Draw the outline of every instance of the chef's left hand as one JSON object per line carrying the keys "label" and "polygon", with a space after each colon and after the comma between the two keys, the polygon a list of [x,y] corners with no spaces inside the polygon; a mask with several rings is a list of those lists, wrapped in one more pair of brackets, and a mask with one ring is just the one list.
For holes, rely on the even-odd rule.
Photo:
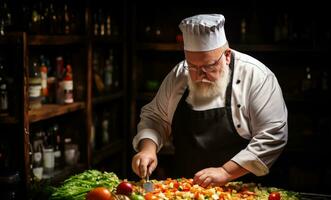
{"label": "chef's left hand", "polygon": [[230,181],[230,174],[227,174],[229,173],[225,171],[223,167],[220,167],[216,168],[207,168],[200,171],[195,174],[193,181],[194,184],[197,184],[203,187],[214,186],[220,186],[224,185],[228,182]]}

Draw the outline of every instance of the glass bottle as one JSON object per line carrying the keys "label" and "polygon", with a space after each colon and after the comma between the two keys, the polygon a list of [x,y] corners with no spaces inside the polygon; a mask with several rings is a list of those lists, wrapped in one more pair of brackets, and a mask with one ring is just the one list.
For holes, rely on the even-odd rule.
{"label": "glass bottle", "polygon": [[107,145],[109,142],[109,121],[110,115],[106,110],[103,115],[102,126],[102,145]]}
{"label": "glass bottle", "polygon": [[30,108],[32,109],[41,107],[41,92],[42,84],[41,73],[40,73],[37,61],[33,61],[32,64],[32,65],[29,70],[29,92]]}
{"label": "glass bottle", "polygon": [[48,66],[47,68],[46,63],[44,57],[45,56],[41,56],[41,64],[40,68],[41,80],[41,87],[42,93],[41,95],[43,99],[43,103],[47,103],[46,102],[48,95],[47,77],[48,71]]}
{"label": "glass bottle", "polygon": [[52,127],[52,130],[54,134],[55,139],[54,148],[54,154],[55,164],[55,168],[59,168],[62,164],[62,148],[61,137],[59,132],[59,128],[58,124],[54,124]]}
{"label": "glass bottle", "polygon": [[66,34],[70,34],[71,32],[71,18],[69,9],[67,4],[64,4],[64,33]]}
{"label": "glass bottle", "polygon": [[112,89],[113,83],[113,52],[114,51],[110,50],[108,60],[107,58],[106,63],[104,71],[104,83],[106,92],[108,92]]}
{"label": "glass bottle", "polygon": [[66,74],[63,81],[62,80],[63,85],[64,95],[64,103],[72,103],[74,102],[73,95],[73,83],[72,72],[72,68],[70,64],[67,64],[66,69]]}
{"label": "glass bottle", "polygon": [[[31,174],[33,174],[34,155],[34,151],[33,146],[30,142],[29,144],[29,166]],[[33,177],[30,177],[30,181],[33,181]]]}
{"label": "glass bottle", "polygon": [[43,148],[42,144],[39,143],[35,149],[34,148],[33,159],[33,172],[35,180],[38,181],[42,180],[43,176],[43,154],[42,152]]}
{"label": "glass bottle", "polygon": [[50,19],[49,26],[49,33],[52,35],[57,33],[57,23],[58,25],[57,19],[58,21],[57,16],[53,2],[51,2],[49,6],[49,21]]}
{"label": "glass bottle", "polygon": [[302,90],[303,94],[305,97],[309,97],[311,95],[313,88],[313,83],[311,69],[309,66],[305,68],[305,76],[303,80],[302,81]]}
{"label": "glass bottle", "polygon": [[7,114],[8,110],[8,84],[6,78],[6,69],[5,65],[4,60],[1,56],[0,58],[0,114]]}
{"label": "glass bottle", "polygon": [[93,32],[93,33],[95,36],[99,35],[99,25],[98,18],[98,14],[96,11],[93,16],[93,22],[94,20],[93,25],[93,29],[94,27]]}
{"label": "glass bottle", "polygon": [[98,18],[100,29],[100,35],[103,36],[105,35],[105,23],[104,14],[102,10],[103,9],[99,9],[98,14]]}
{"label": "glass bottle", "polygon": [[35,34],[41,33],[40,32],[40,21],[41,23],[40,13],[38,11],[36,3],[35,5],[34,3],[33,8],[31,12],[31,17],[29,26],[30,32],[30,33]]}
{"label": "glass bottle", "polygon": [[11,11],[8,6],[7,2],[4,2],[2,6],[2,12],[1,10],[2,14],[1,12],[2,16],[4,25],[4,27],[6,30],[6,31],[11,28],[12,24],[12,16]]}
{"label": "glass bottle", "polygon": [[111,17],[112,16],[108,15],[106,21],[106,35],[109,36],[110,36],[112,31],[111,30]]}

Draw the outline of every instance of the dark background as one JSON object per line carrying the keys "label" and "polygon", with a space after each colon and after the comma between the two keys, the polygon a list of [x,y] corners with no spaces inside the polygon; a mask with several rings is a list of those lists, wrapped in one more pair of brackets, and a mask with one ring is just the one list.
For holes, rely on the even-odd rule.
{"label": "dark background", "polygon": [[[330,157],[331,119],[330,114],[330,65],[331,23],[328,15],[330,11],[326,1],[317,0],[308,2],[279,0],[275,1],[260,1],[256,0],[238,1],[211,0],[197,1],[106,1],[55,1],[59,6],[67,2],[73,14],[73,29],[68,35],[61,31],[50,32],[58,29],[50,23],[43,24],[38,27],[31,26],[31,9],[43,10],[52,0],[43,1],[41,8],[38,0],[29,1],[23,0],[8,1],[0,0],[0,21],[5,18],[3,5],[6,1],[12,17],[12,23],[6,27],[6,33],[15,32],[27,32],[30,36],[47,35],[88,36],[87,40],[99,41],[97,48],[100,54],[107,55],[109,48],[108,43],[113,46],[116,62],[120,67],[121,78],[119,88],[124,91],[123,99],[118,99],[113,103],[104,101],[94,108],[92,119],[95,123],[102,117],[105,106],[112,114],[111,119],[115,121],[113,127],[116,139],[121,138],[121,142],[116,144],[123,147],[111,154],[107,153],[111,147],[104,151],[105,155],[102,161],[86,167],[115,172],[122,178],[138,180],[137,176],[131,171],[131,159],[134,154],[131,144],[139,118],[140,108],[151,100],[164,77],[174,66],[184,58],[178,39],[180,32],[178,25],[182,19],[196,14],[219,13],[225,16],[225,32],[231,48],[249,54],[262,62],[275,73],[282,89],[288,110],[289,136],[288,143],[284,151],[271,169],[270,174],[264,177],[251,179],[265,185],[279,187],[300,192],[324,193],[330,194],[331,167],[328,161]],[[77,60],[86,57],[86,47],[82,45],[72,49],[59,46],[53,47],[31,48],[30,57],[46,52],[53,57],[59,52],[64,51],[69,60],[73,57]],[[94,23],[100,23],[98,13],[100,7],[104,13],[111,13],[114,33],[108,39],[92,38]],[[15,136],[1,135],[1,152],[7,152],[6,165],[24,165],[13,154],[19,154],[20,149],[12,150],[12,144],[17,142]],[[173,149],[167,147],[159,153],[159,166],[151,178],[166,178],[172,159]],[[14,47],[0,46],[0,53],[7,56],[16,66],[20,64],[17,53],[10,54],[7,50]],[[39,122],[31,127],[41,127],[53,120],[62,123],[63,127],[67,127],[66,123],[72,119],[61,117]],[[1,134],[8,128],[22,136],[20,127],[0,124]],[[13,102],[20,102],[21,97],[13,94],[11,112],[16,113],[19,109]],[[86,8],[90,13],[90,26],[86,25]],[[76,113],[73,121],[79,121],[82,113]],[[93,82],[93,94],[97,94],[95,82]],[[18,167],[22,174],[28,173],[22,167]],[[17,145],[22,146],[24,142],[18,139]],[[81,138],[83,149],[86,138]],[[15,74],[15,69],[10,69],[10,74]],[[69,126],[68,130],[78,130]],[[128,133],[123,133],[122,129],[126,129]],[[85,98],[86,90],[81,95]],[[122,105],[126,110],[121,112]],[[97,130],[101,127],[96,125]]]}

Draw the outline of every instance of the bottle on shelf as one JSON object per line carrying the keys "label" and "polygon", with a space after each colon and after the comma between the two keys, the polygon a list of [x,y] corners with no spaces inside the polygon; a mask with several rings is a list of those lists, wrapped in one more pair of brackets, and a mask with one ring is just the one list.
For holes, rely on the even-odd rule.
{"label": "bottle on shelf", "polygon": [[93,33],[95,36],[99,35],[99,25],[98,18],[98,14],[96,11],[93,15]]}
{"label": "bottle on shelf", "polygon": [[3,1],[0,5],[0,36],[6,35],[4,34],[7,32],[8,32],[13,24],[12,23],[12,14],[10,8],[8,7],[8,3],[5,1]]}
{"label": "bottle on shelf", "polygon": [[49,145],[45,145],[43,149],[43,162],[44,174],[46,174],[48,178],[53,173],[55,165],[54,149],[52,145],[48,144]]}
{"label": "bottle on shelf", "polygon": [[55,6],[53,2],[51,2],[49,6],[49,34],[53,35],[57,33],[57,23],[58,25],[57,19],[58,21],[57,15],[55,10]]}
{"label": "bottle on shelf", "polygon": [[112,34],[111,18],[110,14],[108,14],[106,20],[106,34],[107,36],[111,36]]}
{"label": "bottle on shelf", "polygon": [[47,77],[48,79],[48,66],[47,68],[46,64],[43,54],[41,57],[41,64],[40,68],[41,78],[41,88],[42,92],[41,96],[42,94],[43,103],[46,103],[47,102],[48,94]]}
{"label": "bottle on shelf", "polygon": [[44,169],[43,166],[43,147],[41,143],[38,143],[33,152],[33,170],[34,180],[37,181],[37,182],[42,180],[43,176]]}
{"label": "bottle on shelf", "polygon": [[70,34],[72,33],[71,26],[71,14],[67,4],[64,4],[64,33],[66,34]]}
{"label": "bottle on shelf", "polygon": [[30,109],[36,109],[41,107],[42,105],[42,94],[41,96],[42,80],[40,70],[38,64],[39,63],[35,60],[34,60],[31,65],[29,69],[29,93]]}
{"label": "bottle on shelf", "polygon": [[102,127],[102,144],[103,146],[108,144],[109,142],[109,138],[110,140],[109,135],[110,135],[109,132],[110,131],[109,128],[109,121],[110,115],[106,110],[103,115],[102,124],[101,123]]}
{"label": "bottle on shelf", "polygon": [[6,78],[7,80],[7,75],[5,62],[3,58],[1,56],[0,59],[0,116],[3,115],[8,115],[8,84]]}
{"label": "bottle on shelf", "polygon": [[96,50],[93,54],[93,74],[95,90],[97,94],[102,94],[105,90],[105,85],[103,77],[103,70],[101,70],[100,61],[101,57]]}
{"label": "bottle on shelf", "polygon": [[314,87],[314,80],[313,82],[311,67],[307,66],[305,69],[305,76],[303,80],[302,81],[302,92],[305,98],[306,97],[311,97]]}
{"label": "bottle on shelf", "polygon": [[99,20],[98,18],[100,30],[99,31],[100,35],[103,36],[105,35],[105,25],[106,27],[105,22],[105,18],[103,10],[100,8],[98,12],[98,14]]}
{"label": "bottle on shelf", "polygon": [[31,34],[36,34],[40,33],[40,29],[41,17],[39,11],[39,10],[36,3],[34,3],[32,9],[31,14],[30,18],[31,17],[29,25],[29,30]]}
{"label": "bottle on shelf", "polygon": [[113,85],[113,54],[112,48],[109,52],[109,56],[107,60],[106,61],[104,72],[104,79],[105,91],[108,92],[112,89]]}
{"label": "bottle on shelf", "polygon": [[39,34],[48,34],[48,30],[49,26],[48,28],[49,12],[48,8],[45,3],[44,5],[42,0],[41,2],[40,0],[39,5],[39,10],[38,12],[40,16],[40,27],[38,35]]}
{"label": "bottle on shelf", "polygon": [[66,69],[66,74],[63,81],[64,99],[64,103],[69,104],[74,102],[73,93],[73,81],[72,72],[72,68],[70,64],[67,64]]}
{"label": "bottle on shelf", "polygon": [[[33,168],[34,162],[34,149],[32,144],[30,142],[29,145],[29,169],[31,174],[35,174],[33,172],[34,166]],[[32,182],[33,181],[33,177],[31,176],[30,175],[30,180],[28,181]]]}
{"label": "bottle on shelf", "polygon": [[64,151],[65,161],[68,166],[75,166],[73,165],[77,164],[79,157],[80,154],[78,149],[78,145],[72,142],[72,139],[69,137],[64,139]]}
{"label": "bottle on shelf", "polygon": [[63,151],[62,146],[61,137],[59,133],[59,128],[57,124],[56,123],[53,127],[53,131],[55,132],[55,136],[56,138],[54,152],[55,164],[55,168],[60,168],[62,165],[62,159],[63,161],[62,157]]}

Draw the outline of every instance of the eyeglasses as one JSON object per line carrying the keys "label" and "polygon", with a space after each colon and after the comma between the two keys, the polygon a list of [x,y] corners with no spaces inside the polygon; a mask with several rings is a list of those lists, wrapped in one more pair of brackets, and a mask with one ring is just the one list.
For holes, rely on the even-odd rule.
{"label": "eyeglasses", "polygon": [[212,64],[207,65],[195,66],[190,64],[186,61],[187,62],[187,66],[185,65],[184,64],[184,68],[190,71],[197,72],[200,70],[201,70],[207,73],[214,72],[219,67],[219,63],[221,59],[224,54],[224,51],[219,58]]}

